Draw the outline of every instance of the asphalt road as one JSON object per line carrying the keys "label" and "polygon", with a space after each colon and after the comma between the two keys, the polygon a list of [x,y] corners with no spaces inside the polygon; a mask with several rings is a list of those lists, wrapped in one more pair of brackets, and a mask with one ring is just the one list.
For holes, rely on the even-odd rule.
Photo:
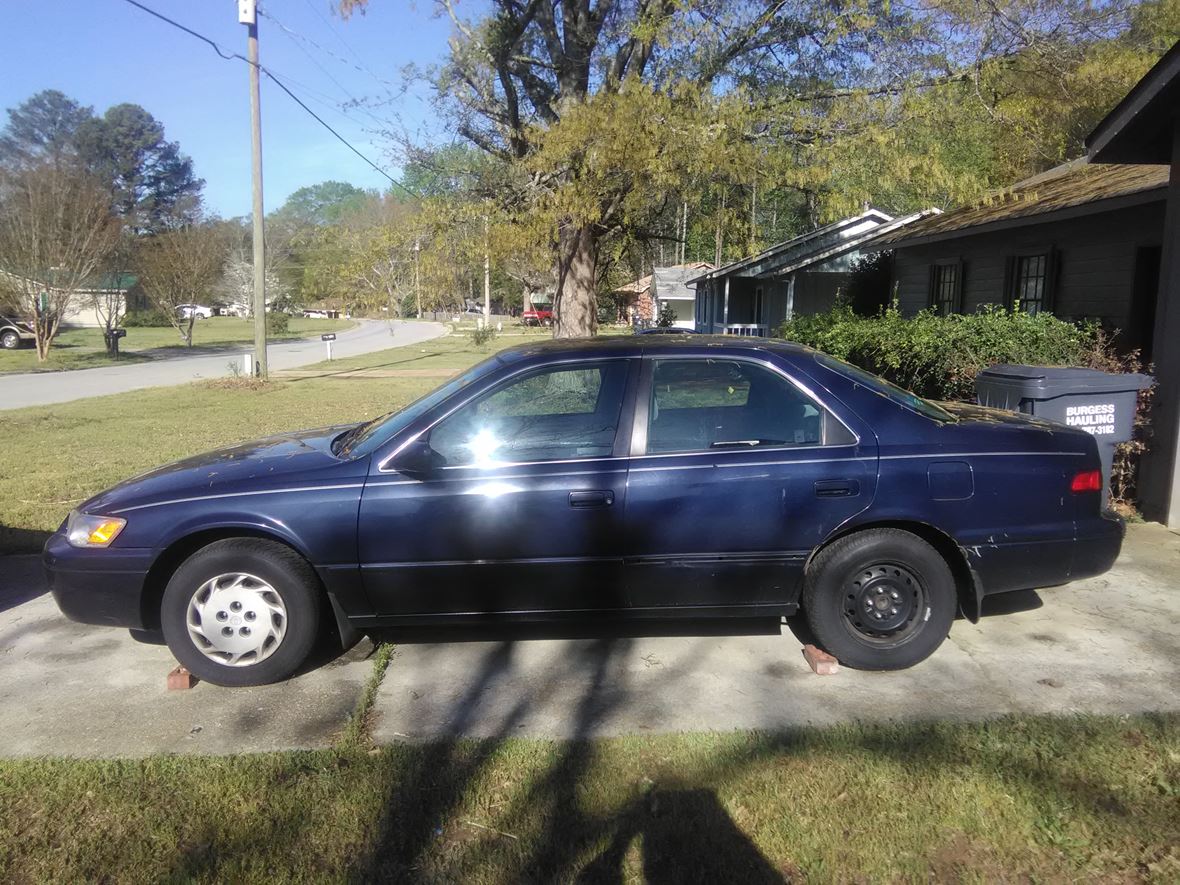
{"label": "asphalt road", "polygon": [[[150,387],[177,385],[205,379],[228,376],[231,361],[241,366],[242,356],[251,348],[241,347],[187,356],[81,370],[0,375],[0,410],[65,402]],[[333,357],[344,358],[416,343],[443,335],[446,329],[438,323],[360,320],[358,327],[339,333],[333,345]],[[326,345],[316,338],[268,346],[268,362],[270,371],[290,369],[322,361],[326,358]]]}
{"label": "asphalt road", "polygon": [[[737,624],[670,624],[662,629],[611,624],[467,631],[415,631],[391,636],[397,647],[372,711],[376,742],[524,735],[549,738],[783,727],[856,721],[984,719],[1008,713],[1125,713],[1180,710],[1180,640],[1173,626],[1180,617],[1175,577],[1180,571],[1180,538],[1156,524],[1131,525],[1122,555],[1110,574],[1049,590],[998,596],[979,625],[956,620],[949,639],[929,660],[904,672],[874,673],[845,670],[827,678],[813,675],[802,658],[800,640],[778,623],[748,624],[745,635],[734,635]],[[0,755],[140,756],[158,752],[219,753],[324,746],[343,728],[371,670],[369,640],[283,684],[240,690],[200,684],[188,692],[166,692],[165,676],[175,663],[165,647],[134,642],[125,630],[74,624],[61,616],[46,590],[36,556],[0,557]]]}

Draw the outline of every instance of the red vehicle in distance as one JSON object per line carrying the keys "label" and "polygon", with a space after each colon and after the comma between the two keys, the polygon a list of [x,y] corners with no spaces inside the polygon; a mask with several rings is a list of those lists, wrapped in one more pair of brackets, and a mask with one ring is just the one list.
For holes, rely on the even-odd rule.
{"label": "red vehicle in distance", "polygon": [[553,314],[551,309],[547,306],[534,306],[522,313],[521,318],[522,324],[528,326],[551,326],[553,323]]}

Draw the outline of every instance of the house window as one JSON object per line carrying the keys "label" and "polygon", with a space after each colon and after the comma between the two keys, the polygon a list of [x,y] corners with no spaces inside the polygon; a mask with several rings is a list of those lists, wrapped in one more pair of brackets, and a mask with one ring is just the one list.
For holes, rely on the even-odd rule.
{"label": "house window", "polygon": [[1013,306],[1031,314],[1036,314],[1050,307],[1050,282],[1051,256],[1049,252],[1039,254],[1016,256],[1012,261],[1010,301]]}
{"label": "house window", "polygon": [[939,263],[931,266],[930,289],[930,304],[937,314],[945,316],[961,311],[962,271],[962,263],[957,261]]}

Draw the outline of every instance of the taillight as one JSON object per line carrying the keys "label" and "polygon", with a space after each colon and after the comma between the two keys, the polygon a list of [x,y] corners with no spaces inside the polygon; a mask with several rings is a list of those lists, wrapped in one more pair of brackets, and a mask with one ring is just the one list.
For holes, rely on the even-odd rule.
{"label": "taillight", "polygon": [[1091,470],[1089,471],[1082,471],[1075,474],[1071,483],[1071,492],[1077,494],[1091,492],[1100,492],[1102,489],[1102,475],[1100,470]]}

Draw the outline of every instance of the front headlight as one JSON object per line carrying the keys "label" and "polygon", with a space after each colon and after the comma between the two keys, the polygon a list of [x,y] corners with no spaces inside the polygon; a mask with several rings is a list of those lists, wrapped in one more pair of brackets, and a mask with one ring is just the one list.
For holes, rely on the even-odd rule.
{"label": "front headlight", "polygon": [[91,547],[108,547],[126,525],[126,520],[122,518],[84,514],[74,511],[69,514],[67,525],[67,540],[73,546],[82,548]]}

